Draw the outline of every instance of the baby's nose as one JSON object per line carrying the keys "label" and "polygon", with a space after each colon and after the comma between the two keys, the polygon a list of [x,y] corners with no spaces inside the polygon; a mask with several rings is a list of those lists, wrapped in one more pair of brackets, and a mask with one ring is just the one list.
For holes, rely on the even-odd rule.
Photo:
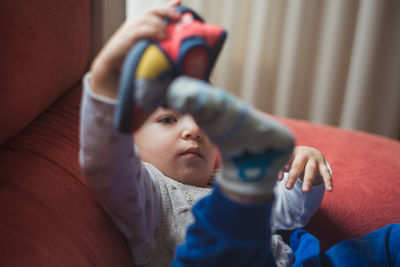
{"label": "baby's nose", "polygon": [[182,131],[182,138],[185,139],[191,139],[199,141],[202,137],[202,133],[200,128],[193,118],[190,116],[185,116],[184,121],[184,127]]}

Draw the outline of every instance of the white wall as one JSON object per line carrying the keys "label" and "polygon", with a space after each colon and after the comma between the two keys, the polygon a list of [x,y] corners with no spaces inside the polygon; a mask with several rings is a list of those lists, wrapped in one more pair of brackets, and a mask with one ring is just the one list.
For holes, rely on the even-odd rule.
{"label": "white wall", "polygon": [[91,43],[90,60],[92,60],[107,40],[111,35],[125,19],[126,14],[125,9],[125,0],[91,0],[92,11],[91,24]]}

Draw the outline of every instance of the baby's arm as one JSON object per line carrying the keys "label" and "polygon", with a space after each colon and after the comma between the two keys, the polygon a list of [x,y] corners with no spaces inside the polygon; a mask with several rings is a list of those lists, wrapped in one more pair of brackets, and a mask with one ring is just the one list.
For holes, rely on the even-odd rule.
{"label": "baby's arm", "polygon": [[160,201],[158,185],[153,180],[150,173],[145,169],[133,144],[132,135],[123,135],[112,128],[113,111],[115,107],[115,101],[94,94],[89,87],[90,73],[84,77],[84,91],[81,114],[81,139],[80,162],[84,178],[90,188],[106,209],[127,240],[137,263],[142,262],[146,259],[138,256],[150,255],[153,244],[154,233],[157,226],[160,212]]}
{"label": "baby's arm", "polygon": [[304,227],[315,213],[318,209],[323,198],[325,189],[332,192],[332,177],[331,170],[322,153],[318,150],[314,148],[302,146],[295,147],[291,159],[284,169],[284,173],[282,172],[274,189],[275,199],[271,219],[271,227],[273,231],[280,229],[283,230],[290,230]]}
{"label": "baby's arm", "polygon": [[323,198],[325,189],[323,184],[312,186],[308,193],[302,192],[302,186],[303,184],[301,180],[297,180],[291,190],[287,189],[285,184],[287,181],[288,173],[284,173],[284,178],[275,185],[274,191],[275,197],[271,217],[271,228],[272,232],[279,230],[291,230],[301,228],[305,226],[318,209]]}
{"label": "baby's arm", "polygon": [[146,262],[152,251],[154,244],[154,234],[159,222],[160,206],[160,195],[158,186],[152,176],[143,165],[133,143],[133,138],[131,134],[121,134],[112,127],[112,120],[116,102],[118,81],[121,65],[126,54],[129,50],[139,39],[146,38],[157,40],[165,37],[165,29],[162,17],[174,19],[180,15],[171,7],[164,6],[149,10],[134,21],[127,21],[120,27],[97,56],[91,68],[91,74],[86,75],[84,79],[84,91],[81,112],[81,142],[80,161],[83,173],[87,183],[96,196],[100,200],[128,241],[136,264],[142,264]]}

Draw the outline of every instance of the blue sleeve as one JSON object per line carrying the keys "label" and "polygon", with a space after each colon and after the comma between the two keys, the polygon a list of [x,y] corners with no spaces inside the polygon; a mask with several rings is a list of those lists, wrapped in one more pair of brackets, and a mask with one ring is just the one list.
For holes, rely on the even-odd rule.
{"label": "blue sleeve", "polygon": [[293,250],[295,257],[295,261],[292,266],[381,266],[400,266],[400,224],[390,224],[358,238],[345,240],[334,245],[330,249],[325,252],[321,251],[318,239],[303,229],[296,230],[290,237],[290,245]]}
{"label": "blue sleeve", "polygon": [[271,232],[269,227],[269,223],[272,206],[272,201],[260,204],[242,204],[231,200],[222,194],[217,185],[216,185],[211,195],[204,198],[197,203],[193,209],[195,220],[194,224],[189,227],[187,233],[186,242],[178,247],[176,251],[176,255],[171,266],[178,267],[187,266],[276,266],[274,259],[270,251],[270,246]]}

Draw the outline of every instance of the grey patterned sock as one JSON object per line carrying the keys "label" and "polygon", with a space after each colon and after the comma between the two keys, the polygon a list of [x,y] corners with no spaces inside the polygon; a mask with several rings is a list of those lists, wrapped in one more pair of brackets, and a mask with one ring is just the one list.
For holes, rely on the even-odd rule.
{"label": "grey patterned sock", "polygon": [[222,173],[215,178],[223,187],[234,192],[250,195],[264,195],[272,192],[279,171],[289,159],[294,146],[294,140],[290,132],[281,124],[255,109],[224,90],[213,87],[207,83],[200,80],[187,77],[179,77],[169,86],[167,94],[167,106],[181,113],[190,113],[213,142],[219,147],[222,157]]}

